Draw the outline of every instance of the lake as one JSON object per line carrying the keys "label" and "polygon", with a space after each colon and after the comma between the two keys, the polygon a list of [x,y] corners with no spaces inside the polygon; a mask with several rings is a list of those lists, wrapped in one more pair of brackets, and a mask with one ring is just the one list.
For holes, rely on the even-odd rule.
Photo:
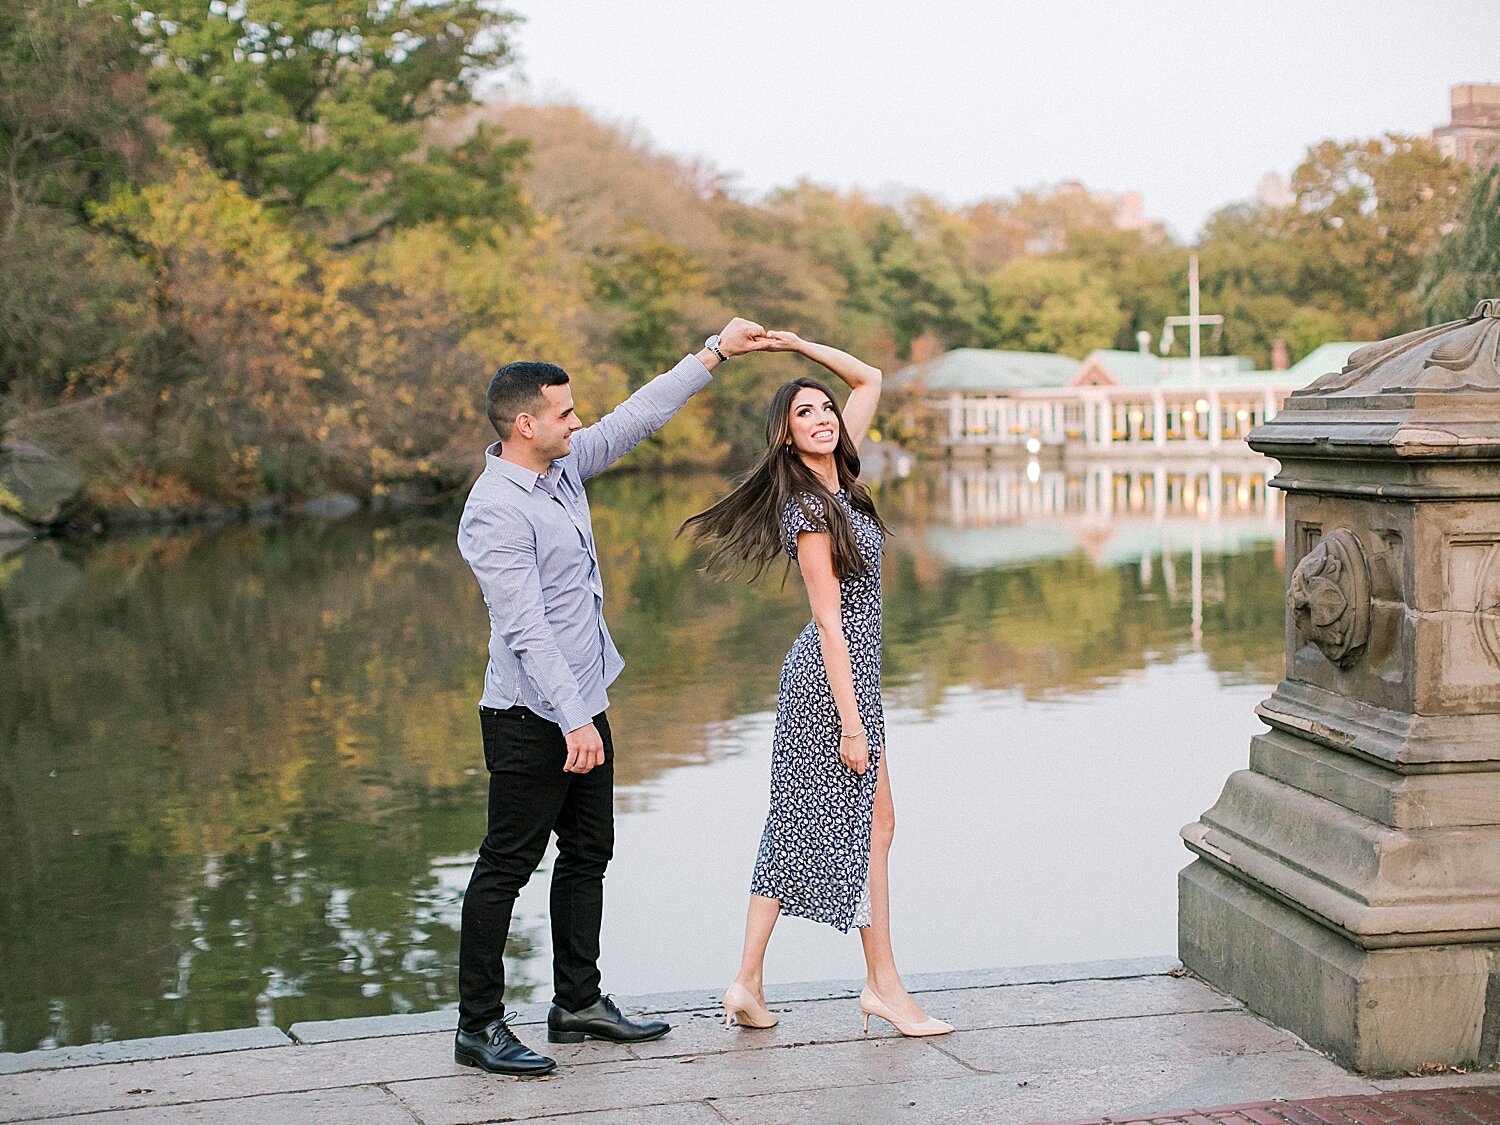
{"label": "lake", "polygon": [[[438,1008],[455,1003],[459,902],[484,826],[485,789],[476,708],[485,664],[486,618],[476,585],[454,546],[456,506],[441,509],[114,538],[84,545],[28,544],[0,560],[0,1050]],[[1257,459],[1209,466],[927,468],[876,487],[876,499],[892,530],[884,572],[888,761],[899,820],[892,867],[894,945],[903,971],[915,972],[1173,953],[1176,874],[1190,859],[1175,833],[1212,803],[1261,726],[1252,710],[1282,674],[1282,511]],[[715,582],[675,527],[722,492],[723,479],[608,475],[590,485],[612,632],[628,663],[610,698],[617,753],[617,852],[606,882],[603,984],[617,994],[726,985],[737,966],[749,877],[764,815],[777,674],[788,645],[810,617],[799,578]],[[773,981],[860,977],[858,936],[783,918],[766,964]],[[509,952],[513,1000],[550,998],[546,886],[550,855],[519,901]]]}

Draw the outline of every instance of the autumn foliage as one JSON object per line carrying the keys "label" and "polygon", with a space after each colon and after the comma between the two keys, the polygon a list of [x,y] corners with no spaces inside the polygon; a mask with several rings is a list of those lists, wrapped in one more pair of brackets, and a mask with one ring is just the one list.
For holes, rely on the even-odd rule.
{"label": "autumn foliage", "polygon": [[[511,358],[546,358],[569,369],[584,414],[602,412],[738,312],[855,350],[884,368],[959,345],[1083,354],[1096,346],[1128,346],[1183,305],[1188,251],[1153,224],[1124,223],[1111,202],[1072,183],[954,208],[922,196],[890,203],[805,182],[750,200],[715,170],[658,153],[637,131],[569,106],[473,100],[477,77],[505,71],[516,20],[483,0],[401,0],[379,4],[262,0],[236,3],[40,0],[0,6],[0,375],[0,420],[7,434],[44,441],[81,461],[100,507],[247,503],[261,494],[294,499],[334,487],[371,497],[399,487],[436,494],[465,485],[488,438],[480,406],[486,374]],[[1205,305],[1228,319],[1218,348],[1268,360],[1274,338],[1288,339],[1295,357],[1330,339],[1374,338],[1416,326],[1441,303],[1416,294],[1468,292],[1443,270],[1493,271],[1489,242],[1494,229],[1465,216],[1494,203],[1422,139],[1315,144],[1293,177],[1290,205],[1231,205],[1212,218],[1200,239]],[[794,362],[777,356],[718,381],[634,458],[639,466],[736,462],[759,441],[764,401]]]}

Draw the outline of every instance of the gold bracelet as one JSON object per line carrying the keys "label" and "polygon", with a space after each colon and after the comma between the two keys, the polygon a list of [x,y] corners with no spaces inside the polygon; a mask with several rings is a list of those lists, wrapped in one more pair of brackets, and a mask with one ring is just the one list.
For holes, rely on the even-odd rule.
{"label": "gold bracelet", "polygon": [[843,739],[849,739],[863,737],[865,732],[862,728],[861,730],[848,734],[841,733],[840,738]]}

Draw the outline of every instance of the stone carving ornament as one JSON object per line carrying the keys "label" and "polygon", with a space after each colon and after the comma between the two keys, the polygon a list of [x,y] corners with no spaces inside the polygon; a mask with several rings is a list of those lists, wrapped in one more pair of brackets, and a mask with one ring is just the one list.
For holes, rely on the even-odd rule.
{"label": "stone carving ornament", "polygon": [[1492,391],[1500,389],[1500,298],[1481,299],[1467,319],[1424,328],[1382,342],[1370,344],[1352,353],[1343,371],[1326,374],[1292,395],[1288,401],[1303,397],[1451,391]]}
{"label": "stone carving ornament", "polygon": [[1312,641],[1329,661],[1342,668],[1349,669],[1363,654],[1369,637],[1371,608],[1370,581],[1365,553],[1357,536],[1347,529],[1338,529],[1325,536],[1300,560],[1292,575],[1287,600],[1295,619],[1299,637]]}

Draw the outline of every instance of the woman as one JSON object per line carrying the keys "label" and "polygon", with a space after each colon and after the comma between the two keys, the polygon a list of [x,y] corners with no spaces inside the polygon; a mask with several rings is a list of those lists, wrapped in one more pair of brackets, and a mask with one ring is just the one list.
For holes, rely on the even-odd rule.
{"label": "woman", "polygon": [[954,1028],[927,1015],[906,991],[894,963],[889,928],[887,860],[894,829],[894,810],[884,757],[884,725],[879,691],[881,644],[880,561],[885,529],[866,488],[858,481],[858,448],[873,419],[881,391],[881,372],[841,350],[802,340],[793,332],[773,331],[767,350],[796,352],[822,365],[852,388],[843,415],[825,385],[808,378],[781,385],[773,397],[767,427],[768,449],[750,473],[725,499],[683,523],[699,541],[713,545],[709,566],[751,567],[756,577],[784,550],[799,565],[814,619],[795,641],[782,667],[772,759],[770,807],[753,876],[741,968],[723,998],[726,1026],[771,1027],[778,1021],[763,1002],[764,953],[778,916],[785,913],[831,924],[843,932],[859,926],[868,972],[860,1003],[867,1031],[870,1015],[882,1017],[907,1036],[938,1035]]}

